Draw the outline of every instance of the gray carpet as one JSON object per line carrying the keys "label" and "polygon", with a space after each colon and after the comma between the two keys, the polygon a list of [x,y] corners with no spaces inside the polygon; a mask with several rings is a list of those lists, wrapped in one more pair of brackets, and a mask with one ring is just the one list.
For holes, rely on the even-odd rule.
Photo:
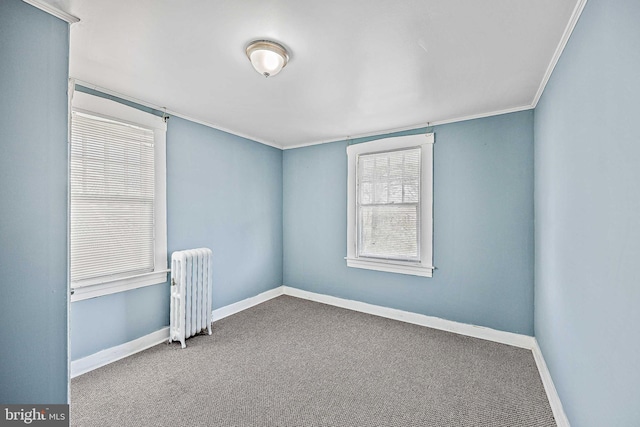
{"label": "gray carpet", "polygon": [[198,336],[187,340],[187,349],[181,349],[179,343],[160,345],[76,378],[71,381],[71,426],[476,426],[556,426],[531,351],[386,319],[286,296],[282,296],[214,323],[213,336]]}

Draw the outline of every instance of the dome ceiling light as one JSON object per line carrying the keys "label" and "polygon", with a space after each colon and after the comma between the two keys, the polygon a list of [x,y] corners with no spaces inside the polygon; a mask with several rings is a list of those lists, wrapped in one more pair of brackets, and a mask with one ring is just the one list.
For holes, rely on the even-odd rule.
{"label": "dome ceiling light", "polygon": [[266,40],[257,40],[250,43],[246,49],[246,53],[253,66],[256,71],[266,77],[274,76],[280,72],[287,64],[289,56],[285,48],[281,45],[275,42]]}

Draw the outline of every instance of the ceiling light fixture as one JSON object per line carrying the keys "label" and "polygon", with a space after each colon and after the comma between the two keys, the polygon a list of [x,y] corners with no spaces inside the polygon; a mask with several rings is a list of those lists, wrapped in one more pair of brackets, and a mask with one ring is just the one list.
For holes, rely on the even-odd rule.
{"label": "ceiling light fixture", "polygon": [[246,53],[253,66],[256,71],[266,77],[274,76],[280,72],[287,64],[289,56],[285,48],[281,45],[275,42],[266,40],[257,40],[250,43],[246,49]]}

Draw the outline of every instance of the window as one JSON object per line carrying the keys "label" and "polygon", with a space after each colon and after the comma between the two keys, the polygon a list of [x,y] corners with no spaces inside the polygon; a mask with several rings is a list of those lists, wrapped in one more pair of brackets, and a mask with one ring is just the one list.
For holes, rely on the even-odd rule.
{"label": "window", "polygon": [[433,133],[383,139],[349,146],[347,150],[348,158],[348,187],[347,266],[352,267],[431,277],[433,269],[432,262],[432,227]]}
{"label": "window", "polygon": [[69,196],[70,202],[70,280],[73,291],[72,301],[83,299],[165,282],[167,278],[165,149],[166,125],[161,118],[115,102],[76,91],[72,98]]}

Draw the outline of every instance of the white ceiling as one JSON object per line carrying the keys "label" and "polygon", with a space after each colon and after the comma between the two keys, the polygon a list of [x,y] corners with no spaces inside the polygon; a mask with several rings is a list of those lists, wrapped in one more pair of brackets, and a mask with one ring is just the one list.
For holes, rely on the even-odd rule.
{"label": "white ceiling", "polygon": [[[577,17],[579,0],[287,0],[45,0],[50,4],[81,18],[71,29],[70,76],[106,90],[162,107],[177,114],[261,142],[283,148],[342,139],[534,107]],[[275,40],[288,48],[292,60],[279,75],[266,79],[254,71],[243,51],[250,41],[264,38]]]}

